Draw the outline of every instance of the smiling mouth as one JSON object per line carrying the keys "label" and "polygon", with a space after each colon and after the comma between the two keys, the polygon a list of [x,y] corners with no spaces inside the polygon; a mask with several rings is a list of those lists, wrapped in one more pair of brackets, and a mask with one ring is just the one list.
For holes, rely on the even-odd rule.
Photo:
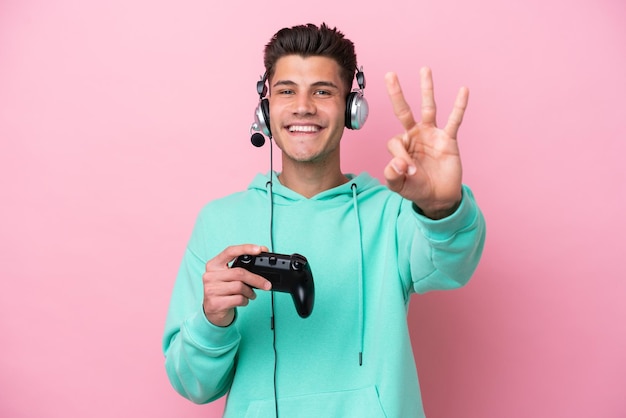
{"label": "smiling mouth", "polygon": [[289,132],[295,132],[312,133],[317,132],[320,130],[319,126],[311,125],[291,125],[287,127],[287,128]]}

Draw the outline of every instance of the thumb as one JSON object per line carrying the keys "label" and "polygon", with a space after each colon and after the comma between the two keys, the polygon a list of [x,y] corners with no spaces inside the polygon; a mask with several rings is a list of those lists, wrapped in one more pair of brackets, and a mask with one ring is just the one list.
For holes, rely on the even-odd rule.
{"label": "thumb", "polygon": [[408,174],[409,176],[409,164],[402,158],[397,157],[392,159],[384,169],[384,176],[386,180],[388,186],[392,191],[399,192],[404,186],[405,181]]}

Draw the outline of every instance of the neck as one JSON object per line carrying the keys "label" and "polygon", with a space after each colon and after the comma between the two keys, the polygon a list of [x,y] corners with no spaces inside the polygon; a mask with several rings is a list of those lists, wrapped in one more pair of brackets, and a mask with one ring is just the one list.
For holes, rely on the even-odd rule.
{"label": "neck", "polygon": [[322,192],[338,186],[347,182],[348,178],[342,173],[338,164],[329,164],[294,162],[283,158],[283,164],[282,171],[279,177],[281,184],[288,188],[305,197],[310,198]]}

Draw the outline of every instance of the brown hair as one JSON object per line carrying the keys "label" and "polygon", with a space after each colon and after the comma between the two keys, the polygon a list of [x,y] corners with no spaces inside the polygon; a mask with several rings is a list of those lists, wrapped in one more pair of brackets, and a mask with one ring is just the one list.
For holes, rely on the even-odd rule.
{"label": "brown hair", "polygon": [[334,59],[341,68],[340,76],[347,88],[346,94],[350,92],[355,72],[357,68],[357,61],[353,42],[344,37],[344,34],[335,28],[330,28],[323,22],[319,28],[313,24],[301,25],[280,29],[265,47],[264,54],[264,63],[268,80],[272,77],[275,71],[275,64],[279,58],[289,55],[298,55],[303,57],[316,56],[322,56]]}

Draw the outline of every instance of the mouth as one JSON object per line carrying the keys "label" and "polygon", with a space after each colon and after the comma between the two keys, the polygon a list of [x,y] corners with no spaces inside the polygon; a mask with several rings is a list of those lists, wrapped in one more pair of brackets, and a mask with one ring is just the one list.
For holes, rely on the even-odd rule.
{"label": "mouth", "polygon": [[291,133],[316,133],[320,131],[320,126],[314,125],[289,125],[285,128]]}

